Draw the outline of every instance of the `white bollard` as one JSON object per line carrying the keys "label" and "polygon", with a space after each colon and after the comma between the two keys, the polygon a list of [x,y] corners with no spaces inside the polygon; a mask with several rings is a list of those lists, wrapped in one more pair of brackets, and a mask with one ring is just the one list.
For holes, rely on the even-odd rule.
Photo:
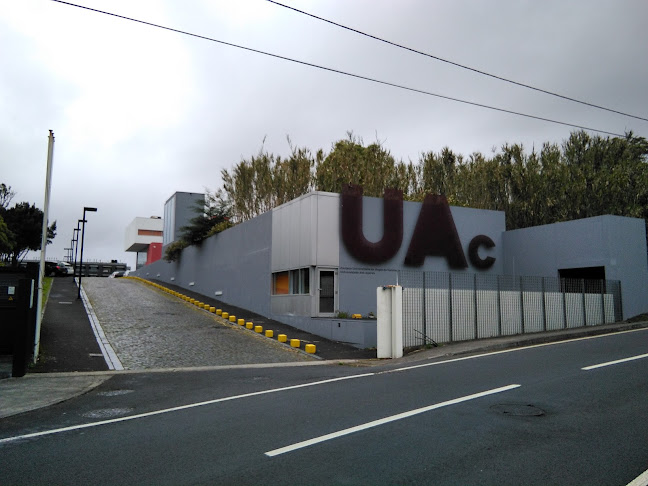
{"label": "white bollard", "polygon": [[398,358],[403,356],[402,319],[402,287],[391,285],[377,288],[377,358]]}

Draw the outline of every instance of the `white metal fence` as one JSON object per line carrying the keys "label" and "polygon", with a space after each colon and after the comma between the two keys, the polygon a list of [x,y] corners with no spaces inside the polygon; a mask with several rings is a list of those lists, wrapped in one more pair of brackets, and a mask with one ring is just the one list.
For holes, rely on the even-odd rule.
{"label": "white metal fence", "polygon": [[403,346],[407,348],[432,343],[441,343],[597,325],[622,320],[621,290],[619,281],[548,278],[543,277],[497,276],[477,274],[457,274],[438,272],[399,271],[399,283],[403,288]]}

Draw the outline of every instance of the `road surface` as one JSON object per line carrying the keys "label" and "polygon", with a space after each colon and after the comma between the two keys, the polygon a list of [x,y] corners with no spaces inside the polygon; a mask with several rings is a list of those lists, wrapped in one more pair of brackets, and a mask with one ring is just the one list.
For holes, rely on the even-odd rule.
{"label": "road surface", "polygon": [[526,484],[627,485],[648,469],[648,329],[442,361],[425,361],[358,368],[337,365],[235,369],[170,373],[118,374],[85,396],[42,410],[0,420],[0,484],[323,484]]}

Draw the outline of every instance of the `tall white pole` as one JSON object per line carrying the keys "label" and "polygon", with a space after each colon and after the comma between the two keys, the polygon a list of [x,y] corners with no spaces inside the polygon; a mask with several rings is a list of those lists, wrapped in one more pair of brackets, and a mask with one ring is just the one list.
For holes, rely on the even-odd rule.
{"label": "tall white pole", "polygon": [[45,191],[43,215],[40,261],[40,266],[38,280],[38,287],[36,307],[37,308],[36,317],[36,324],[33,354],[33,362],[36,363],[39,352],[42,312],[42,300],[44,276],[46,254],[47,238],[49,223],[48,215],[49,211],[49,204],[51,185],[52,168],[54,147],[54,133],[50,129],[49,136]]}

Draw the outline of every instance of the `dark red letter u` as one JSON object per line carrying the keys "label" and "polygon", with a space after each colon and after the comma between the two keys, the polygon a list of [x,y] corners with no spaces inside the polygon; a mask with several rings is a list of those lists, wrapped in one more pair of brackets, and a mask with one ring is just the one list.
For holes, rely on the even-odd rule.
{"label": "dark red letter u", "polygon": [[403,235],[403,196],[402,191],[395,189],[385,189],[383,207],[383,235],[381,240],[375,243],[368,241],[363,234],[362,201],[363,190],[361,186],[350,184],[343,189],[341,209],[341,229],[343,242],[350,254],[358,260],[365,263],[382,263],[395,256],[401,246]]}

